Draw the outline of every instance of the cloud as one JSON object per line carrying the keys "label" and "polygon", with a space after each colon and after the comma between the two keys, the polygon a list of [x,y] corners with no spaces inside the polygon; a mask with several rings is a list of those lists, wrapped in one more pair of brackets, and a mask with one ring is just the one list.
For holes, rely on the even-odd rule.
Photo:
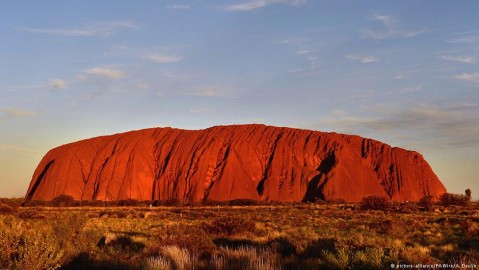
{"label": "cloud", "polygon": [[300,49],[300,50],[296,52],[296,54],[301,55],[307,54],[311,53],[311,50],[304,49]]}
{"label": "cloud", "polygon": [[472,83],[477,84],[479,84],[479,72],[475,72],[477,73],[465,73],[458,75],[455,76],[456,79]]}
{"label": "cloud", "polygon": [[450,61],[465,63],[468,64],[475,64],[476,62],[476,58],[472,56],[457,56],[447,55],[443,55],[439,58]]}
{"label": "cloud", "polygon": [[50,86],[55,89],[66,89],[67,87],[67,85],[65,81],[60,79],[49,79]]}
{"label": "cloud", "polygon": [[136,89],[149,89],[150,87],[147,83],[139,81],[140,82],[137,82],[132,86]]}
{"label": "cloud", "polygon": [[5,108],[7,109],[2,109],[1,112],[2,112],[8,117],[27,117],[36,116],[38,113],[31,111],[24,110],[20,109],[10,108]]}
{"label": "cloud", "polygon": [[422,90],[422,86],[421,85],[417,85],[419,86],[408,87],[401,89],[401,92],[405,93],[409,93],[418,92]]}
{"label": "cloud", "polygon": [[113,21],[109,22],[105,22],[86,26],[78,28],[67,28],[47,29],[35,28],[19,27],[16,28],[25,31],[35,33],[71,37],[107,37],[112,35],[117,32],[121,29],[134,29],[140,27],[135,22],[129,21]]}
{"label": "cloud", "polygon": [[147,57],[146,58],[151,61],[157,63],[172,63],[181,61],[183,58],[182,56],[176,55],[158,54],[152,54]]}
{"label": "cloud", "polygon": [[337,130],[352,132],[356,132],[360,130],[369,130],[376,134],[386,133],[389,137],[393,137],[402,141],[403,144],[407,144],[414,143],[418,146],[423,147],[427,146],[436,148],[443,147],[466,147],[477,146],[479,143],[479,104],[463,103],[441,106],[430,104],[418,104],[405,108],[393,108],[389,106],[376,107],[362,112],[365,116],[352,116],[344,113],[338,114],[332,114],[322,121],[322,125],[327,125],[333,127]]}
{"label": "cloud", "polygon": [[37,151],[33,149],[22,147],[14,145],[4,144],[0,144],[0,151],[8,151],[21,152],[34,154],[38,152]]}
{"label": "cloud", "polygon": [[346,58],[354,61],[358,61],[362,63],[371,63],[378,62],[379,60],[377,57],[368,55],[368,56],[349,55],[347,55]]}
{"label": "cloud", "polygon": [[394,78],[394,79],[399,80],[401,80],[405,77],[401,74],[397,74],[399,75],[395,75]]}
{"label": "cloud", "polygon": [[196,114],[209,112],[211,110],[208,108],[192,108],[191,107],[190,112]]}
{"label": "cloud", "polygon": [[361,31],[364,37],[371,38],[377,40],[382,40],[388,38],[408,38],[417,36],[423,33],[425,30],[424,28],[419,30],[411,31],[407,31],[401,30],[399,26],[399,21],[395,17],[391,16],[379,15],[375,15],[374,18],[375,21],[379,21],[385,29],[384,31],[380,31],[368,29]]}
{"label": "cloud", "polygon": [[122,70],[106,68],[96,67],[95,67],[85,71],[85,73],[92,75],[113,79],[118,79],[122,78],[126,76],[126,72]]}
{"label": "cloud", "polygon": [[302,5],[307,1],[303,0],[252,0],[254,1],[250,1],[238,4],[230,5],[224,8],[224,10],[228,11],[232,11],[236,12],[241,11],[249,11],[262,8],[273,4],[284,4],[297,7]]}
{"label": "cloud", "polygon": [[197,96],[200,96],[211,97],[220,95],[217,89],[213,87],[207,86],[205,87],[201,87],[196,93]]}
{"label": "cloud", "polygon": [[174,4],[166,6],[168,9],[181,10],[189,9],[190,7],[189,5],[185,4]]}

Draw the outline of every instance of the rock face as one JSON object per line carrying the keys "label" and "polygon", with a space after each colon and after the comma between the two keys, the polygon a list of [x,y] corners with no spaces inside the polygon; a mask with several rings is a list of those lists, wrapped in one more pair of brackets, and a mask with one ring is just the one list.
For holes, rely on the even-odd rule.
{"label": "rock face", "polygon": [[154,128],[88,139],[64,145],[51,150],[44,157],[35,171],[27,193],[28,198],[49,200],[61,194],[70,195],[78,200],[117,200],[129,198],[139,200],[160,200],[177,199],[181,201],[219,201],[239,199],[250,199],[264,201],[306,201],[342,199],[355,202],[369,195],[385,196],[397,201],[417,201],[425,195],[439,196],[447,191],[427,163],[419,153],[389,146],[381,142],[356,136],[262,125],[213,126],[204,130],[185,130],[169,128]]}

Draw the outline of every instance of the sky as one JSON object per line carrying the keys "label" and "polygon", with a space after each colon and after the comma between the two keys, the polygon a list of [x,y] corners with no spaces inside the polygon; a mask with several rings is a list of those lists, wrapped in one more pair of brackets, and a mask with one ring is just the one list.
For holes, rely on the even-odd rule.
{"label": "sky", "polygon": [[89,1],[21,1],[2,1],[0,9],[0,197],[24,196],[36,166],[50,148],[86,138],[145,128],[167,126],[190,129],[201,129],[216,125],[256,123],[359,135],[422,153],[449,192],[462,193],[469,187],[478,199],[479,189],[479,32],[479,1],[405,1],[280,0],[176,1],[125,1],[121,0]]}

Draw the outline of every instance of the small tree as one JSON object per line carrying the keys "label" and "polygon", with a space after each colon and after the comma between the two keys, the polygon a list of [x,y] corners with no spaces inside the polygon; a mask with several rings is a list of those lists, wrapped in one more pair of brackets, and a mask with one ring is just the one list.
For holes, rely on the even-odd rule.
{"label": "small tree", "polygon": [[423,207],[426,211],[430,211],[433,207],[433,196],[429,195],[425,195],[423,198],[422,197],[418,203],[419,206]]}
{"label": "small tree", "polygon": [[54,198],[51,202],[52,205],[55,206],[62,206],[64,207],[73,206],[75,205],[75,201],[73,197],[69,195],[62,194]]}
{"label": "small tree", "polygon": [[466,196],[470,199],[468,200],[471,200],[471,194],[472,196],[471,191],[469,188],[465,190],[465,192]]}

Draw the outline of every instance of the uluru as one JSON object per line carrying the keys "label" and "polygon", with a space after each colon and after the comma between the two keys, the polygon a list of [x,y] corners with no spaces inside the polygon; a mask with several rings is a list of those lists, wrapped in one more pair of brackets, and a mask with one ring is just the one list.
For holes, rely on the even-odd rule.
{"label": "uluru", "polygon": [[60,146],[49,151],[36,168],[26,195],[28,199],[50,200],[62,194],[69,195],[78,200],[100,200],[107,201],[127,199],[144,200],[175,200],[193,202],[244,199],[263,201],[279,201],[292,202],[342,199],[353,203],[371,195],[383,196],[395,201],[417,201],[426,195],[439,196],[447,191],[420,153],[396,147],[371,139],[358,136],[255,124],[241,125],[217,126],[201,130],[187,130],[171,128],[153,128],[92,138]]}

